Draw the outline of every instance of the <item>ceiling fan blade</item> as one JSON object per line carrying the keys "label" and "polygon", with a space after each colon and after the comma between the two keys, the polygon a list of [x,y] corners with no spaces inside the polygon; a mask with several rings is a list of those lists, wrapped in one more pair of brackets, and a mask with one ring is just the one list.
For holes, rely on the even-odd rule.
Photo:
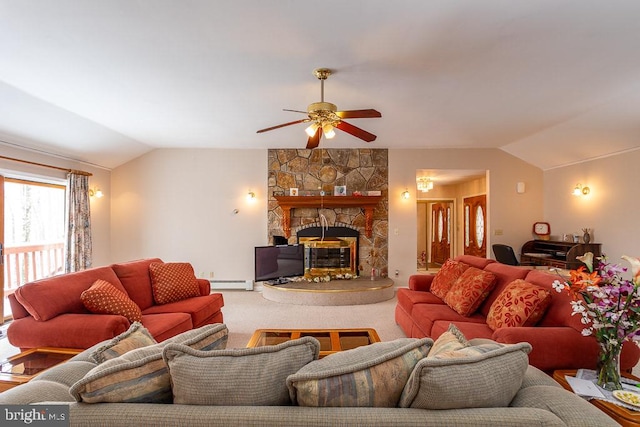
{"label": "ceiling fan blade", "polygon": [[307,119],[302,119],[291,122],[286,123],[267,128],[263,129],[257,131],[257,133],[260,133],[280,128],[292,125],[309,121],[311,119],[305,118]]}
{"label": "ceiling fan blade", "polygon": [[314,135],[314,136],[308,138],[308,142],[306,148],[307,149],[311,149],[316,148],[319,144],[321,136],[322,128],[319,127]]}
{"label": "ceiling fan blade", "polygon": [[283,109],[283,111],[294,112],[306,114],[308,114],[308,112],[306,111],[297,110],[289,109]]}
{"label": "ceiling fan blade", "polygon": [[357,110],[339,111],[335,113],[338,117],[345,119],[354,118],[377,118],[382,117],[381,113],[374,109],[365,109],[363,110]]}
{"label": "ceiling fan blade", "polygon": [[341,121],[335,126],[339,129],[350,134],[367,142],[372,142],[377,138],[376,135],[370,133],[364,130],[343,121]]}

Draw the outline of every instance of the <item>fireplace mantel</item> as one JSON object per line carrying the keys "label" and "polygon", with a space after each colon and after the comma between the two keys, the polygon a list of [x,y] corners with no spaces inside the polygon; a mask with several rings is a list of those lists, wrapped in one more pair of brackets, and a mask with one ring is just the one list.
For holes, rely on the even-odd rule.
{"label": "fireplace mantel", "polygon": [[358,207],[363,209],[365,213],[365,233],[367,237],[372,237],[373,213],[374,209],[382,198],[382,196],[274,196],[283,212],[282,227],[286,238],[289,238],[291,234],[291,209],[300,208],[349,208]]}

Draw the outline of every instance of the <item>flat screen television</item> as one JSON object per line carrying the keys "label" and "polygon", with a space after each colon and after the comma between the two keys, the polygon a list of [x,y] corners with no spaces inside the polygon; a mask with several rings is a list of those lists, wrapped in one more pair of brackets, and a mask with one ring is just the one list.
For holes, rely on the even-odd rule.
{"label": "flat screen television", "polygon": [[277,246],[265,246],[255,247],[255,282],[262,281],[280,283],[288,282],[288,278],[302,276],[304,275],[304,245],[279,245]]}

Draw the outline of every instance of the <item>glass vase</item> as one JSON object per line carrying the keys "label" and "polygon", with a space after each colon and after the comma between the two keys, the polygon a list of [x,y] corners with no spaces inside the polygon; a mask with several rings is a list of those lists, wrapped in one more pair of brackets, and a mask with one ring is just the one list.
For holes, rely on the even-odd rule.
{"label": "glass vase", "polygon": [[604,343],[599,343],[600,347],[600,352],[597,367],[597,385],[607,390],[613,391],[623,389],[620,380],[620,356],[622,345],[612,345]]}

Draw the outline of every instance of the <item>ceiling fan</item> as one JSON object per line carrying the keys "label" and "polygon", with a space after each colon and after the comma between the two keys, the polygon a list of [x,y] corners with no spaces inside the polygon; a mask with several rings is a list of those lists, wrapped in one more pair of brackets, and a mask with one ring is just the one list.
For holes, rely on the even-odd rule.
{"label": "ceiling fan", "polygon": [[367,142],[371,142],[375,140],[377,136],[346,122],[342,119],[363,118],[374,118],[381,117],[381,113],[373,109],[337,111],[337,105],[324,101],[324,82],[331,73],[331,70],[326,68],[320,68],[313,71],[313,73],[321,82],[321,101],[309,105],[306,111],[284,109],[284,111],[303,113],[308,115],[307,118],[294,121],[259,130],[256,133],[260,133],[296,124],[311,122],[311,125],[305,130],[309,136],[306,148],[311,149],[316,148],[319,144],[320,140],[323,135],[329,140],[335,136],[335,128],[350,134]]}

